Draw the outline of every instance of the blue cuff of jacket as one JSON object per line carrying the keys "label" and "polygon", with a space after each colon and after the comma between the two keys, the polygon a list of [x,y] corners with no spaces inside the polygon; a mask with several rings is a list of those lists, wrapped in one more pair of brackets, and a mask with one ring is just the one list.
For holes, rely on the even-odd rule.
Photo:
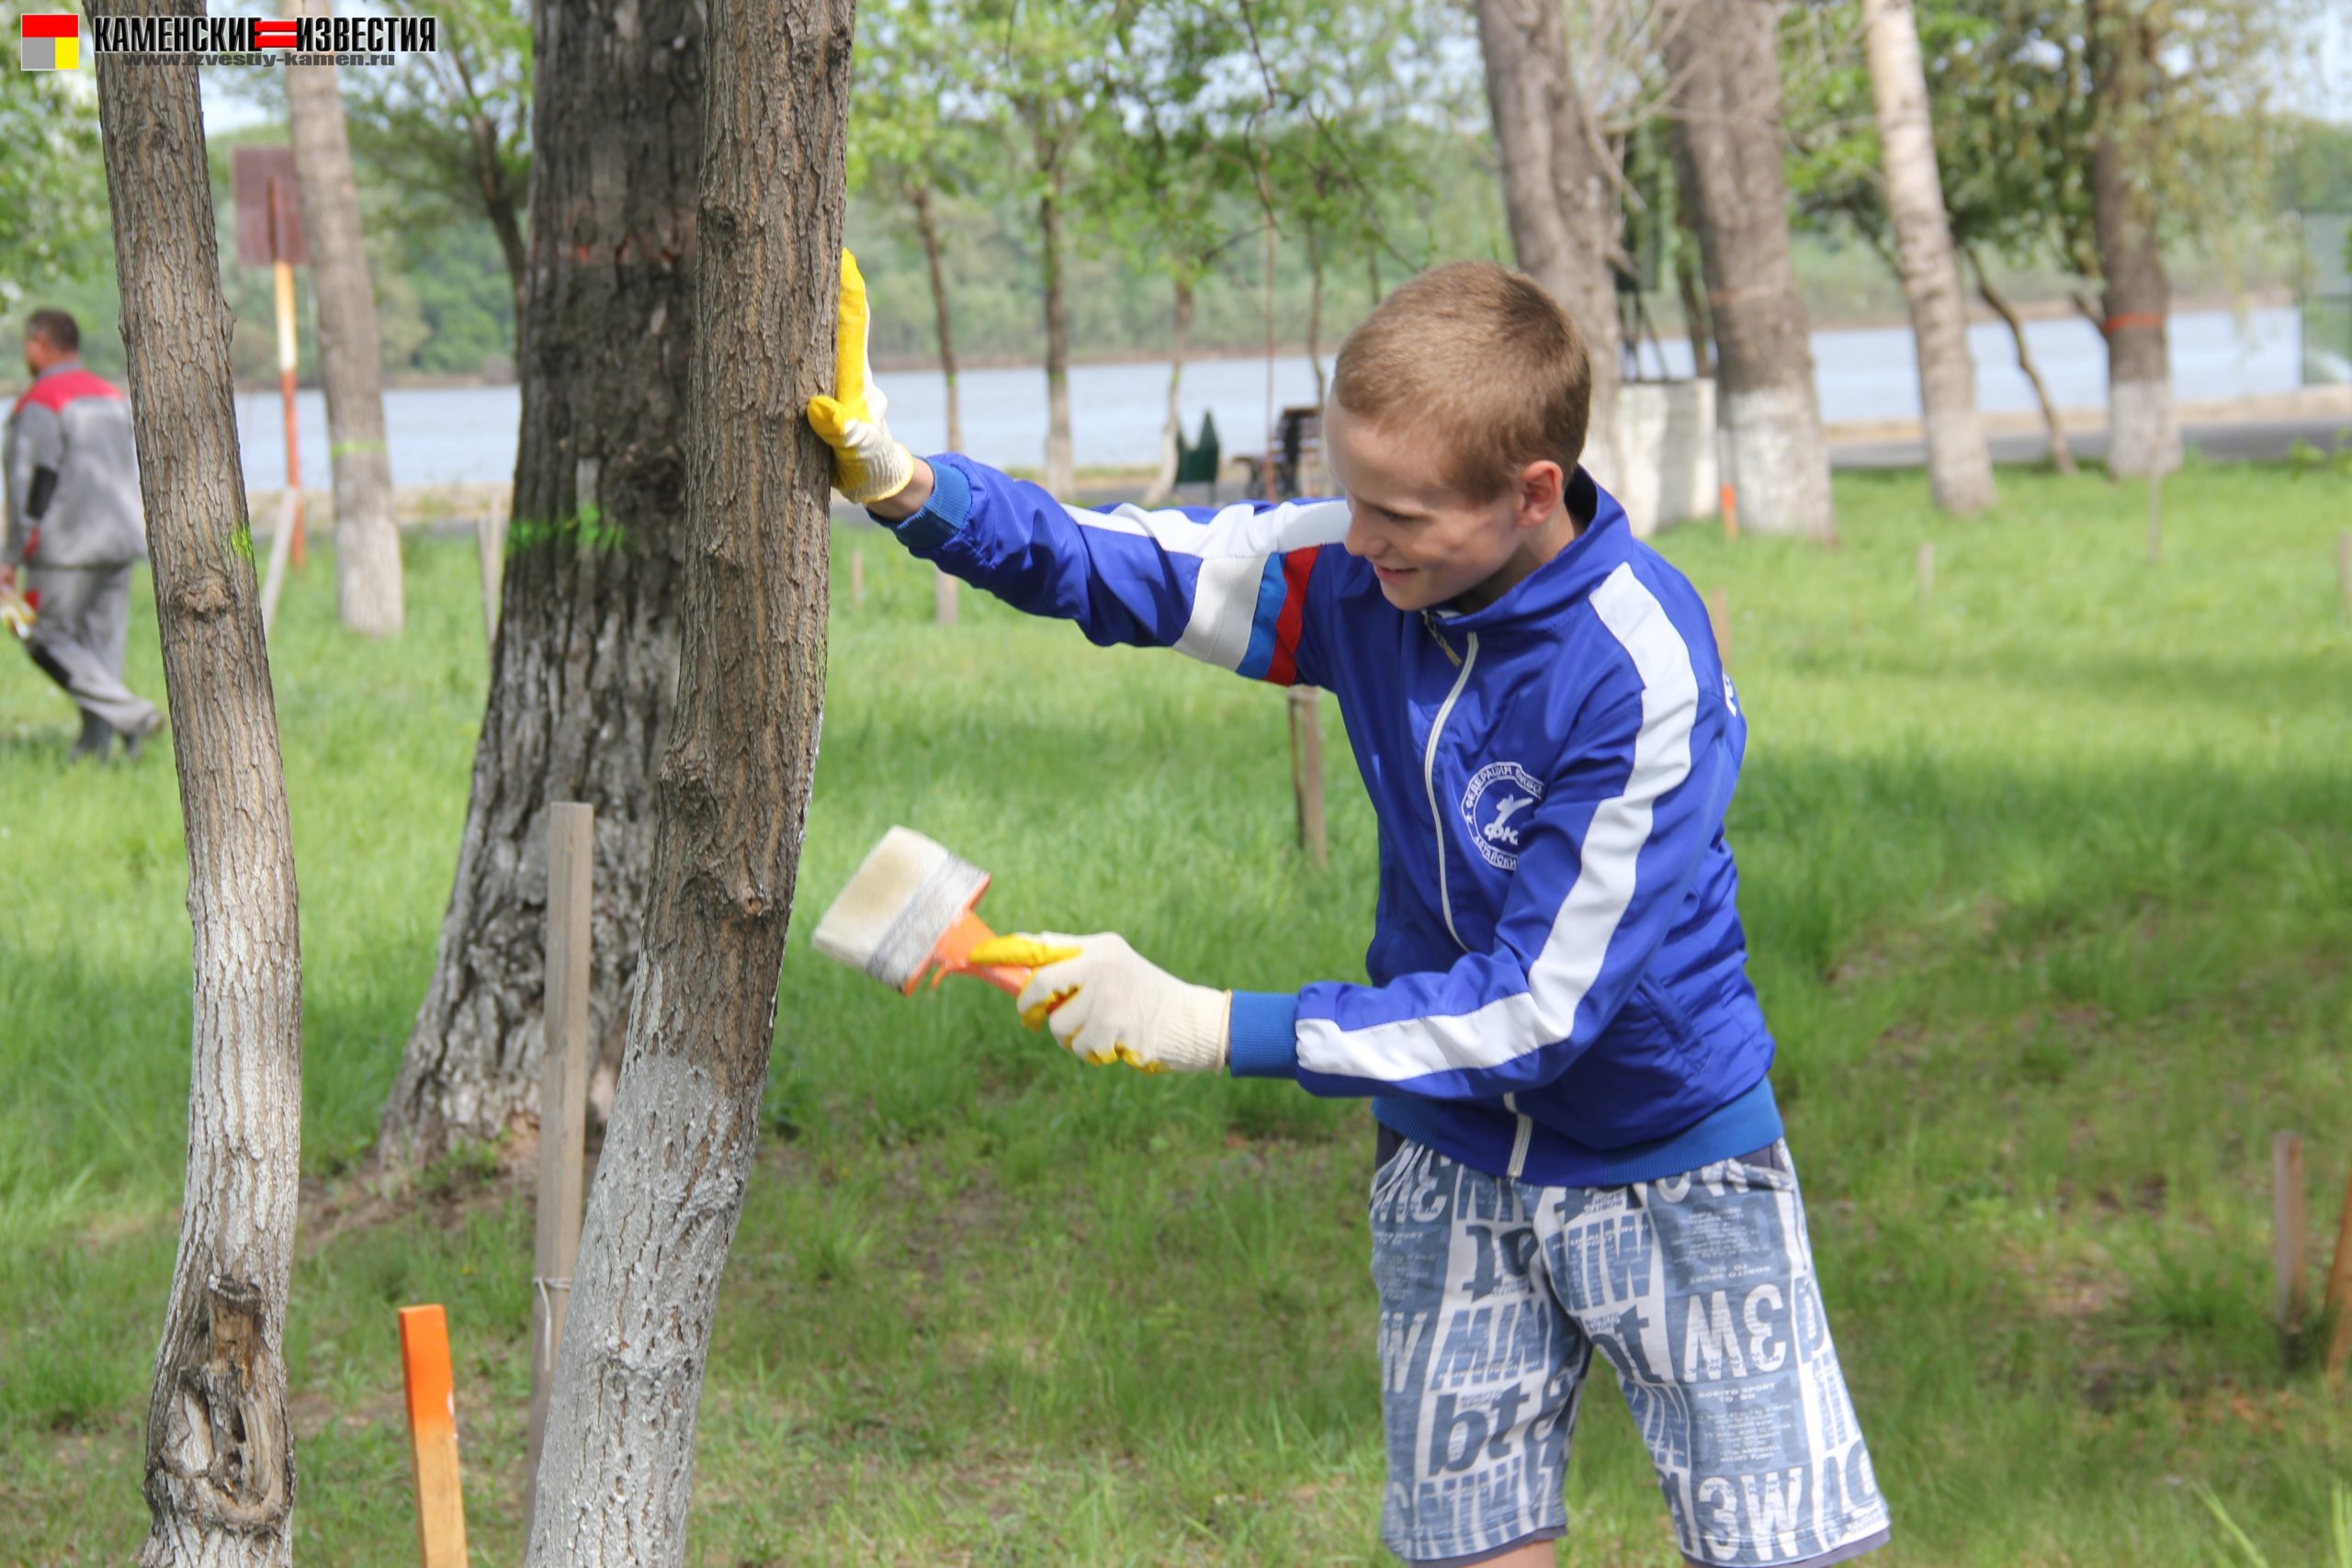
{"label": "blue cuff of jacket", "polygon": [[1296,1020],[1298,998],[1295,993],[1232,992],[1229,1028],[1228,1069],[1234,1077],[1295,1077],[1296,1073]]}
{"label": "blue cuff of jacket", "polygon": [[971,512],[972,495],[969,479],[954,465],[933,460],[930,464],[933,477],[933,491],[921,509],[897,524],[875,515],[875,520],[889,530],[912,549],[936,548],[960,530]]}

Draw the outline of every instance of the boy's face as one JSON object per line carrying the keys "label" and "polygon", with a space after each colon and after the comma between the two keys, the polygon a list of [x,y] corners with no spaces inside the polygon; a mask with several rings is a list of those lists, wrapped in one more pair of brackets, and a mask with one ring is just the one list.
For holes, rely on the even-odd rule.
{"label": "boy's face", "polygon": [[1448,605],[1466,612],[1485,606],[1540,565],[1574,534],[1561,535],[1564,477],[1556,462],[1531,462],[1500,494],[1480,502],[1465,496],[1443,479],[1442,449],[1433,435],[1358,419],[1334,399],[1325,408],[1325,461],[1351,507],[1345,549],[1373,565],[1386,601],[1403,612]]}

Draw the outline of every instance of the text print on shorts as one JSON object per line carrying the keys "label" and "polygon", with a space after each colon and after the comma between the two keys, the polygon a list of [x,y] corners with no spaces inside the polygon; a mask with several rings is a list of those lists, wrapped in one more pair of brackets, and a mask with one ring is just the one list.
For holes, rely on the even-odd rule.
{"label": "text print on shorts", "polygon": [[1732,1568],[1838,1562],[1880,1543],[1889,1522],[1843,1381],[1815,1283],[1799,1189],[1784,1144],[1668,1179],[1610,1189],[1544,1188],[1481,1173],[1409,1142],[1376,1175],[1370,1206],[1389,1474],[1381,1529],[1391,1550],[1415,1562],[1470,1558],[1565,1531],[1562,1478],[1585,1375],[1595,1349],[1611,1361],[1657,1473],[1678,1544],[1690,1561]]}

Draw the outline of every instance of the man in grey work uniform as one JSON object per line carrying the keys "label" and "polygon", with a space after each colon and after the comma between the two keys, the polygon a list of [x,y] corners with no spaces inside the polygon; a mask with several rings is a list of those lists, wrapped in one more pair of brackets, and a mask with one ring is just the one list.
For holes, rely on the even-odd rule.
{"label": "man in grey work uniform", "polygon": [[28,319],[25,358],[35,381],[11,410],[0,445],[0,467],[7,485],[6,530],[0,573],[22,569],[22,589],[38,612],[28,648],[35,662],[70,695],[82,710],[82,733],[71,755],[103,760],[119,734],[130,756],[164,723],[162,713],[122,683],[131,569],[147,554],[130,405],[119,389],[80,367],[78,324],[63,310],[41,310]]}

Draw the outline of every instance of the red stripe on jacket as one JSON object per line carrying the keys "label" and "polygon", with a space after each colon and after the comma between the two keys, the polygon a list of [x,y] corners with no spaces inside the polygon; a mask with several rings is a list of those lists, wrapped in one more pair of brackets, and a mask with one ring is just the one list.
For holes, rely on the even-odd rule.
{"label": "red stripe on jacket", "polygon": [[1284,685],[1296,683],[1295,652],[1300,640],[1309,581],[1320,547],[1306,547],[1285,553],[1283,560],[1284,597],[1275,629],[1275,641],[1266,676],[1269,682]]}
{"label": "red stripe on jacket", "polygon": [[12,413],[20,411],[28,403],[38,404],[52,412],[58,412],[68,402],[85,397],[122,398],[123,394],[109,382],[91,372],[77,368],[38,379],[12,406]]}

